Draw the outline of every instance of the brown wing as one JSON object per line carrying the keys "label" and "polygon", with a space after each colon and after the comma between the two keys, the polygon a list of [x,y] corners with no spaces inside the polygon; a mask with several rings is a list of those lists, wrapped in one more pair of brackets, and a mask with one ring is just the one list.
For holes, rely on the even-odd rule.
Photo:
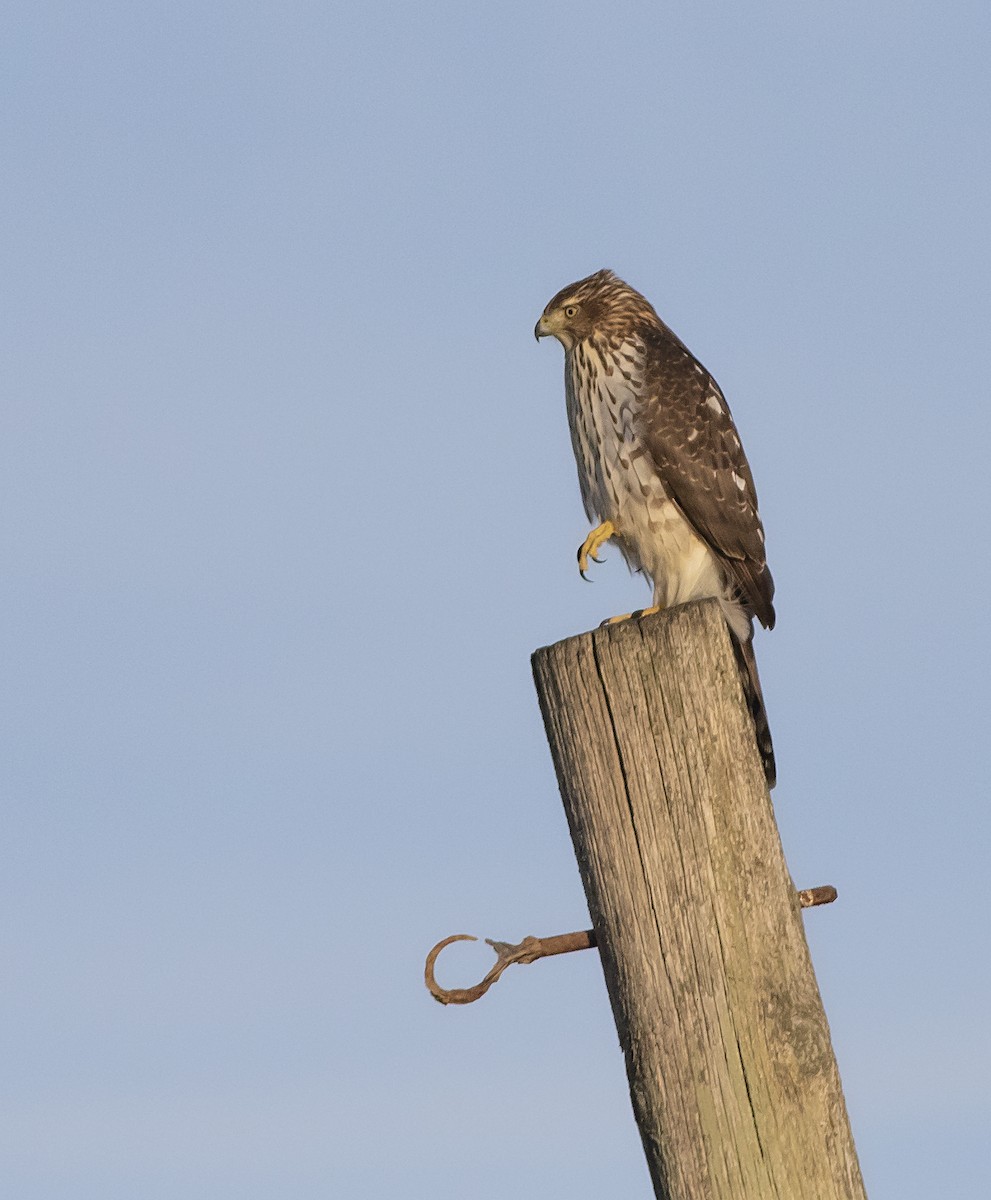
{"label": "brown wing", "polygon": [[645,391],[648,400],[643,413],[645,442],[661,477],[692,527],[719,556],[740,592],[740,600],[766,627],[773,628],[775,617],[772,603],[774,584],[766,563],[762,527],[752,475],[727,403],[714,379],[669,330],[640,331],[646,345]]}

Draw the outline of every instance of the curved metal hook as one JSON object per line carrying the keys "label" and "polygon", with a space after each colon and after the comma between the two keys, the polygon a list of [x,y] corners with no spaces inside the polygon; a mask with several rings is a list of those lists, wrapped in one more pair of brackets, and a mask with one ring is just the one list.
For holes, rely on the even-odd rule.
{"label": "curved metal hook", "polygon": [[[530,963],[540,958],[598,946],[594,930],[588,930],[544,938],[528,936],[517,945],[485,938],[497,955],[496,963],[478,984],[468,988],[444,989],[436,982],[434,971],[435,962],[443,949],[457,941],[478,941],[473,935],[460,934],[449,936],[435,945],[427,956],[424,973],[425,984],[433,997],[441,1004],[469,1004],[482,997],[510,965],[517,963]],[[797,899],[802,908],[813,907],[831,903],[837,898],[836,888],[828,885],[797,891]]]}
{"label": "curved metal hook", "polygon": [[497,955],[497,960],[481,982],[469,988],[446,989],[437,984],[434,974],[434,967],[437,957],[446,946],[461,940],[476,941],[475,936],[462,934],[449,936],[434,946],[427,956],[424,974],[425,983],[432,996],[441,1004],[468,1004],[482,997],[509,966],[515,963],[528,963],[547,956],[593,947],[596,943],[593,930],[541,939],[529,935],[516,945],[485,938]]}

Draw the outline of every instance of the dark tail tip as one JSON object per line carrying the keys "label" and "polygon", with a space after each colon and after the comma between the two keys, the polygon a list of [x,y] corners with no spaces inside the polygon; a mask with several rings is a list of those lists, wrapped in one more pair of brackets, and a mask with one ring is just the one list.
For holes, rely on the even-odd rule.
{"label": "dark tail tip", "polygon": [[744,695],[753,720],[757,743],[769,789],[773,789],[776,783],[776,765],[772,740],[763,699],[752,642],[739,643],[733,636],[734,649],[736,649]]}

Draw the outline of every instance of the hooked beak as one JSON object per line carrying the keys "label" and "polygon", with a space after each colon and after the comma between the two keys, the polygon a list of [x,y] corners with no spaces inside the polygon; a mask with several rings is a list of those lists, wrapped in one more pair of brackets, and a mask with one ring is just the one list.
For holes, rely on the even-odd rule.
{"label": "hooked beak", "polygon": [[549,332],[546,328],[544,322],[544,317],[543,314],[536,324],[534,330],[535,339],[539,342],[541,337],[548,336]]}

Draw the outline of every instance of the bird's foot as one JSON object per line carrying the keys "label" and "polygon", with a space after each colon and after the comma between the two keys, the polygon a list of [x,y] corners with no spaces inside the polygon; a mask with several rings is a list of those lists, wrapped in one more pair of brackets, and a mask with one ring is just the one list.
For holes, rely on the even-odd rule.
{"label": "bird's foot", "polygon": [[605,521],[589,533],[576,554],[580,573],[587,580],[586,572],[589,567],[589,560],[596,562],[603,561],[596,556],[596,552],[602,545],[616,534],[617,530],[611,521]]}
{"label": "bird's foot", "polygon": [[600,623],[600,628],[632,619],[637,619],[663,611],[664,605],[656,605],[639,610],[636,610],[630,613],[618,615],[608,618]]}

